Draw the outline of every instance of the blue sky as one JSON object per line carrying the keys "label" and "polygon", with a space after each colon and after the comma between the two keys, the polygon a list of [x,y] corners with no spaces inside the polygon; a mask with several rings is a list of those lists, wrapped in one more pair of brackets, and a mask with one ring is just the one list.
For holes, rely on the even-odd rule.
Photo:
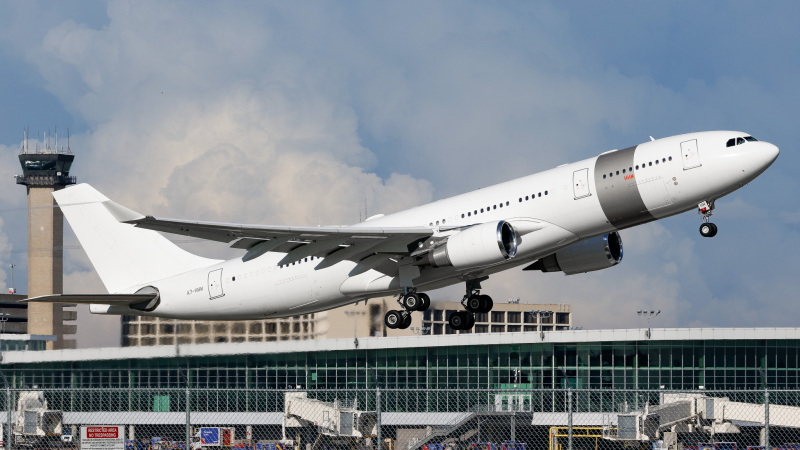
{"label": "blue sky", "polygon": [[[24,189],[12,182],[23,131],[69,130],[76,162],[72,173],[120,202],[140,211],[166,216],[270,224],[339,224],[355,222],[366,198],[370,213],[390,212],[628,146],[656,137],[710,129],[742,130],[780,146],[782,153],[776,164],[752,184],[717,202],[719,236],[705,240],[698,235],[699,217],[693,212],[622,232],[626,259],[614,269],[573,277],[513,271],[492,278],[484,288],[497,299],[520,297],[523,302],[572,303],[577,325],[589,328],[640,326],[635,309],[662,309],[655,326],[794,326],[800,319],[795,303],[800,250],[800,207],[796,152],[800,61],[797,2],[394,2],[110,2],[0,1],[0,153],[5,161],[0,174],[6,185],[0,192],[0,285],[9,284],[8,264],[16,263],[15,279],[26,280],[27,245]],[[103,289],[74,238],[66,232],[65,289],[71,293]],[[117,320],[81,315],[81,346],[115,340]],[[460,287],[435,291],[434,300],[459,298]],[[230,254],[225,248],[189,248],[215,255]]]}

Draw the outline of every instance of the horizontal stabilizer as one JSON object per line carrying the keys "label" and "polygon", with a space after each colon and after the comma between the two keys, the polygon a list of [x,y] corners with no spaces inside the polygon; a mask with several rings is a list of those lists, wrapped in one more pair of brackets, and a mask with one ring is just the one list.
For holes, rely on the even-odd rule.
{"label": "horizontal stabilizer", "polygon": [[47,295],[26,299],[20,301],[26,303],[30,302],[39,303],[65,303],[88,304],[126,305],[149,302],[158,297],[158,293],[150,293],[148,294],[84,294],[62,295]]}

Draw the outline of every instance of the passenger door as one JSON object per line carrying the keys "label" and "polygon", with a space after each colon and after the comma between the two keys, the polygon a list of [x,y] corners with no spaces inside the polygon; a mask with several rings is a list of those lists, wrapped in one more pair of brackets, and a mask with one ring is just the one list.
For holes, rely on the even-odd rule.
{"label": "passenger door", "polygon": [[682,156],[683,162],[683,166],[684,170],[688,170],[697,167],[701,166],[698,147],[697,140],[689,140],[681,143]]}
{"label": "passenger door", "polygon": [[225,296],[222,287],[222,269],[218,269],[213,271],[209,272],[208,277],[208,285],[209,299],[213,299]]}
{"label": "passenger door", "polygon": [[590,196],[591,194],[588,181],[588,168],[575,171],[573,175],[573,179],[574,197],[576,200],[585,197]]}

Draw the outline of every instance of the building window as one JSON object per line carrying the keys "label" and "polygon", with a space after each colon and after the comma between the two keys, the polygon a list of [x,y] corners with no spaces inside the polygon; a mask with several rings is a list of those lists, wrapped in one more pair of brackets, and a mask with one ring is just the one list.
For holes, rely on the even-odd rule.
{"label": "building window", "polygon": [[509,311],[511,312],[507,312],[507,322],[510,323],[520,323],[520,312],[513,312]]}
{"label": "building window", "polygon": [[501,311],[493,311],[492,313],[491,311],[492,322],[499,323],[501,323],[505,321],[505,312]]}

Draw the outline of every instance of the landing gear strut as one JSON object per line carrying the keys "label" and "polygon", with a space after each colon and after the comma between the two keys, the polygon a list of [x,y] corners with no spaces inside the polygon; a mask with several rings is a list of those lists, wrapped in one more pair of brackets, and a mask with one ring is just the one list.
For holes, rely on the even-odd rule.
{"label": "landing gear strut", "polygon": [[714,237],[717,233],[717,226],[709,221],[711,216],[715,213],[714,210],[715,206],[713,200],[707,202],[706,201],[702,202],[698,205],[699,214],[703,215],[702,220],[703,222],[700,227],[700,234],[704,237]]}
{"label": "landing gear strut", "polygon": [[385,325],[391,329],[406,329],[410,326],[412,321],[411,316],[411,311],[426,311],[430,306],[430,297],[424,293],[417,293],[415,288],[405,289],[404,294],[401,294],[397,300],[398,304],[404,309],[401,311],[395,310],[391,310],[386,313],[384,320]]}

